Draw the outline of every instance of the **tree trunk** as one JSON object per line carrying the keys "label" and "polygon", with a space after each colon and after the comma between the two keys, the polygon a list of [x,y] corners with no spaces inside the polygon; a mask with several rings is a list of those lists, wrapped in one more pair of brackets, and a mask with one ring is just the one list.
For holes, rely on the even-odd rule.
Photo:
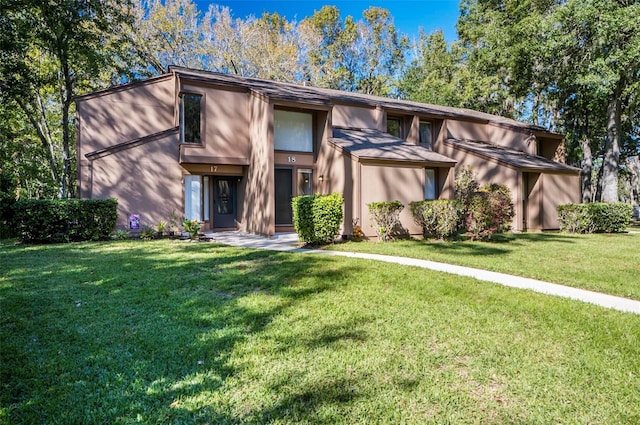
{"label": "tree trunk", "polygon": [[593,161],[591,147],[589,137],[585,137],[582,141],[583,158],[582,165],[581,177],[582,183],[582,202],[586,203],[588,202],[592,202],[593,198],[592,187],[592,169]]}
{"label": "tree trunk", "polygon": [[639,205],[640,200],[638,190],[639,192],[639,180],[640,164],[640,160],[638,156],[633,156],[628,158],[628,167],[631,175],[630,179],[631,187],[631,191],[630,196],[631,202],[634,207]]}
{"label": "tree trunk", "polygon": [[620,151],[620,133],[621,111],[620,89],[622,82],[620,81],[611,97],[607,106],[607,135],[603,162],[602,179],[602,194],[601,198],[602,202],[618,202],[618,174]]}

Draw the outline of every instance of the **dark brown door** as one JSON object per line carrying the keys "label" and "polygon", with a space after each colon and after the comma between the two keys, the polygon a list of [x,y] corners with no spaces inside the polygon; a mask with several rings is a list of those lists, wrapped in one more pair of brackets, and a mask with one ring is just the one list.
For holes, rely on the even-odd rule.
{"label": "dark brown door", "polygon": [[292,214],[292,209],[291,202],[293,194],[293,169],[275,169],[275,225],[292,225],[293,221]]}
{"label": "dark brown door", "polygon": [[216,228],[232,228],[236,227],[237,214],[236,201],[236,184],[237,178],[221,177],[214,177],[214,204],[213,227]]}

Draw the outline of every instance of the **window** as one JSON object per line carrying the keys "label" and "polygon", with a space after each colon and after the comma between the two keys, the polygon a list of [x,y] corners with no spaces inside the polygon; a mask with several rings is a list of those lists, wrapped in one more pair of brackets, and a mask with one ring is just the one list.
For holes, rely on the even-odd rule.
{"label": "window", "polygon": [[283,110],[275,110],[274,115],[274,148],[278,150],[304,152],[313,152],[313,115],[309,113],[296,112]]}
{"label": "window", "polygon": [[312,170],[306,169],[298,169],[298,196],[307,195],[313,195],[313,177]]}
{"label": "window", "polygon": [[402,122],[401,118],[397,117],[388,117],[387,120],[387,133],[399,138],[403,138],[402,126]]}
{"label": "window", "polygon": [[184,179],[185,207],[185,218],[191,220],[202,221],[202,208],[203,204],[202,189],[202,177],[197,175],[186,175]]}
{"label": "window", "polygon": [[425,179],[424,196],[425,200],[436,200],[436,169],[425,169]]}
{"label": "window", "polygon": [[181,143],[192,143],[197,144],[201,143],[201,95],[191,94],[183,94],[181,99],[180,120]]}
{"label": "window", "polygon": [[419,126],[419,143],[432,151],[432,126],[431,122],[420,121]]}

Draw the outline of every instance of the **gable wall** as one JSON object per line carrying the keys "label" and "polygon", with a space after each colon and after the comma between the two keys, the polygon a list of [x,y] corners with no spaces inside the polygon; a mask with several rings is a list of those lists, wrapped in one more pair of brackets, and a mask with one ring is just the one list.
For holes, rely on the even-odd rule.
{"label": "gable wall", "polygon": [[85,98],[80,98],[77,103],[76,122],[78,134],[77,138],[79,145],[78,154],[81,159],[85,159],[85,154],[175,127],[174,114],[174,88],[175,82],[172,76],[167,77]]}
{"label": "gable wall", "polygon": [[536,144],[535,139],[527,132],[523,128],[522,132],[494,125],[450,119],[447,122],[447,138],[466,139],[490,143],[522,151],[534,155],[536,154]]}

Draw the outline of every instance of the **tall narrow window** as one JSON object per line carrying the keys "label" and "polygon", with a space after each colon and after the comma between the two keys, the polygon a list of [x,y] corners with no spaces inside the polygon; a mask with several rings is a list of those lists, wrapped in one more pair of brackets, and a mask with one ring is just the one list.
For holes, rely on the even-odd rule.
{"label": "tall narrow window", "polygon": [[432,151],[432,126],[430,122],[420,121],[419,126],[419,143]]}
{"label": "tall narrow window", "polygon": [[193,143],[197,144],[201,143],[201,95],[191,94],[183,94],[181,101],[180,120],[181,142],[184,143]]}
{"label": "tall narrow window", "polygon": [[402,123],[402,122],[401,118],[397,117],[388,117],[387,120],[387,133],[399,138],[403,138]]}
{"label": "tall narrow window", "polygon": [[202,176],[194,175],[188,175],[184,177],[185,210],[185,218],[198,221],[202,221]]}
{"label": "tall narrow window", "polygon": [[309,113],[296,112],[283,110],[275,110],[274,115],[274,148],[277,150],[307,152],[313,152],[313,115]]}
{"label": "tall narrow window", "polygon": [[425,179],[424,196],[425,200],[436,200],[436,169],[425,169]]}

